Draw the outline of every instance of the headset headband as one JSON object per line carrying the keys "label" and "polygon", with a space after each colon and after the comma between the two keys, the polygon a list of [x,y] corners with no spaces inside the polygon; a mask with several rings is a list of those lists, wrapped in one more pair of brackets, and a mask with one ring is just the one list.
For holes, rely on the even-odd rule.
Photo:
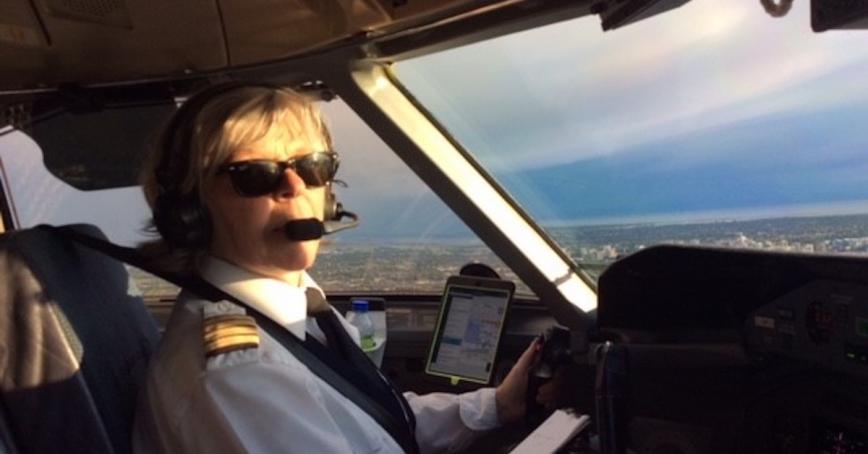
{"label": "headset headband", "polygon": [[[265,86],[265,85],[245,83],[240,81],[229,81],[210,86],[194,94],[180,106],[170,121],[164,133],[160,144],[162,153],[161,160],[155,168],[155,176],[160,194],[177,192],[178,179],[173,177],[185,174],[189,159],[184,159],[176,163],[182,157],[187,158],[180,150],[190,149],[193,135],[192,126],[200,112],[214,99],[219,96],[237,89],[253,86]],[[179,145],[178,136],[185,129],[189,130]]]}

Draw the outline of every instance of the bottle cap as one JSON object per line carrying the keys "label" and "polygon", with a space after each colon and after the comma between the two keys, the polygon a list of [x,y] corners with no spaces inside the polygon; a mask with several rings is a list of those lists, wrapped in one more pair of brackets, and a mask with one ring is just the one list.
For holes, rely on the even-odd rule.
{"label": "bottle cap", "polygon": [[352,310],[355,312],[368,312],[369,308],[369,302],[366,300],[353,300],[352,303]]}

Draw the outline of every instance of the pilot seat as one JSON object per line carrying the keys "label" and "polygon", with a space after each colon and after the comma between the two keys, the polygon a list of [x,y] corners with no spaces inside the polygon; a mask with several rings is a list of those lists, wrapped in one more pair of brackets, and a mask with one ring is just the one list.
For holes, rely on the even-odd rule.
{"label": "pilot seat", "polygon": [[[57,230],[44,226],[0,234],[0,390],[0,452],[23,453],[131,453],[131,433],[138,389],[145,375],[148,358],[155,346],[159,335],[157,325],[139,297],[130,294],[128,273],[120,262],[67,239]],[[105,238],[95,226],[76,225],[71,229],[84,234]]]}

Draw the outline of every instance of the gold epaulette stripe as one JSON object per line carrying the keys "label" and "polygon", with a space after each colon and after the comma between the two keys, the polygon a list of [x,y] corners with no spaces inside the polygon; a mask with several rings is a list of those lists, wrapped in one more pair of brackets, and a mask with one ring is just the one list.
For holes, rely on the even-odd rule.
{"label": "gold epaulette stripe", "polygon": [[224,314],[206,318],[204,321],[204,328],[207,329],[211,326],[227,323],[232,324],[238,324],[256,326],[255,320],[251,316],[238,314]]}
{"label": "gold epaulette stripe", "polygon": [[217,330],[203,333],[203,341],[207,343],[218,339],[238,335],[258,335],[257,327],[241,326],[228,326]]}
{"label": "gold epaulette stripe", "polygon": [[248,315],[230,314],[224,314],[205,319],[203,323],[203,340],[205,355],[209,357],[232,351],[258,347],[260,340],[257,326],[254,319]]}
{"label": "gold epaulette stripe", "polygon": [[259,345],[259,339],[258,335],[237,335],[224,338],[221,338],[205,344],[205,349],[206,357],[214,356],[232,351],[253,348],[257,348]]}
{"label": "gold epaulette stripe", "polygon": [[227,329],[236,328],[252,329],[254,330],[258,327],[254,322],[225,322],[221,323],[207,324],[203,326],[203,335],[211,335],[209,334],[220,332]]}

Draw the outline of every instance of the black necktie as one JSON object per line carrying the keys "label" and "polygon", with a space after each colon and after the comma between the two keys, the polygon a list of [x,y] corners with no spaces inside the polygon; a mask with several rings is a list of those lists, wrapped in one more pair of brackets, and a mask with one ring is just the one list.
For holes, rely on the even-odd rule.
{"label": "black necktie", "polygon": [[330,308],[326,310],[318,312],[313,314],[318,326],[325,336],[327,341],[327,347],[331,349],[343,359],[355,364],[357,359],[354,351],[360,350],[350,336],[343,328],[334,312]]}
{"label": "black necktie", "polygon": [[[411,434],[415,431],[415,420],[409,406],[404,398],[380,372],[376,366],[345,330],[329,304],[325,303],[326,310],[312,313],[320,329],[325,335],[329,349],[346,362],[354,370],[341,370],[337,371],[364,389],[400,421],[406,421],[409,425],[409,430]],[[309,304],[313,302],[315,306],[322,307],[316,299],[325,299],[318,289],[308,288],[306,294]]]}
{"label": "black necktie", "polygon": [[340,323],[331,307],[327,302],[322,294],[318,289],[309,287],[305,291],[309,311],[314,317],[320,329],[325,335],[327,342],[327,347],[331,349],[343,359],[355,364],[353,351],[359,348],[351,348],[356,345],[343,328]]}

